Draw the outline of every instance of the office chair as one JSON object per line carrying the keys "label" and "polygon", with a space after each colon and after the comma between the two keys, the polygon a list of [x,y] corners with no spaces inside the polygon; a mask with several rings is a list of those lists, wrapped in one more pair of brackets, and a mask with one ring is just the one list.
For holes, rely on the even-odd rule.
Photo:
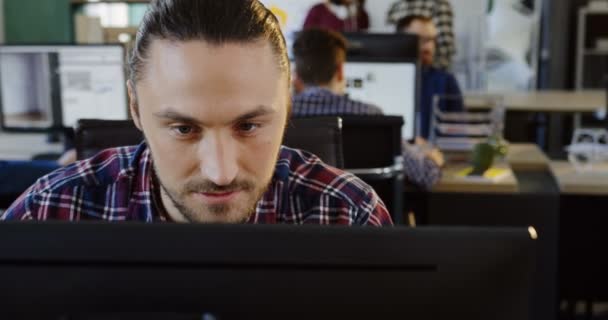
{"label": "office chair", "polygon": [[324,162],[332,166],[339,168],[344,168],[343,152],[342,147],[342,120],[338,117],[314,117],[310,118],[291,118],[287,126],[284,138],[283,145],[290,147],[304,150],[316,155]]}
{"label": "office chair", "polygon": [[86,119],[80,119],[77,123],[75,130],[75,139],[74,143],[78,160],[89,158],[104,149],[121,146],[136,145],[143,141],[143,133],[134,125],[132,120],[108,120]]}
{"label": "office chair", "polygon": [[380,197],[385,203],[395,223],[399,224],[403,223],[403,193],[404,179],[402,145],[402,128],[404,121],[401,116],[342,116],[342,137],[344,157],[344,165],[347,171],[352,172],[374,188]]}

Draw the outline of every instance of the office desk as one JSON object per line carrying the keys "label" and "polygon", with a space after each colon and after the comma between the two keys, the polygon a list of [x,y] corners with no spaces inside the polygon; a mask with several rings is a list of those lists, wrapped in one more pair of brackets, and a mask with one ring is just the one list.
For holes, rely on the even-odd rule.
{"label": "office desk", "polygon": [[[606,95],[604,91],[600,90],[572,91],[567,91],[547,90],[545,91],[515,92],[508,92],[498,93],[497,95],[503,96],[503,102],[506,109],[510,111],[520,111],[552,113],[552,112],[563,113],[591,113],[602,109],[606,107]],[[491,106],[480,99],[465,96],[465,104],[468,108],[475,109],[486,109]]]}
{"label": "office desk", "polygon": [[551,165],[551,170],[557,181],[561,192],[560,203],[560,233],[559,262],[560,298],[567,300],[595,300],[608,301],[608,265],[603,256],[608,239],[606,231],[608,227],[608,164],[595,165],[593,171],[583,172],[578,172],[567,161],[553,161]]}
{"label": "office desk", "polygon": [[494,165],[494,167],[509,170],[509,174],[505,177],[494,181],[490,180],[470,179],[456,176],[455,174],[469,165],[465,163],[448,163],[444,169],[442,178],[437,185],[433,188],[433,192],[481,193],[517,193],[519,190],[519,184],[516,176],[514,172],[525,171],[542,171],[548,169],[549,165],[549,159],[536,144],[522,144],[516,143],[509,145],[508,152],[504,160]]}
{"label": "office desk", "polygon": [[433,188],[432,192],[442,192],[491,193],[516,193],[518,190],[518,183],[516,178],[511,169],[507,163],[498,163],[492,167],[508,170],[507,176],[496,180],[468,178],[457,176],[456,173],[467,167],[467,164],[449,164],[444,168],[442,177],[438,184]]}
{"label": "office desk", "polygon": [[[470,182],[466,183],[453,184],[444,177],[437,188],[428,193],[407,191],[404,197],[406,208],[415,212],[418,225],[479,226],[534,226],[539,233],[537,269],[537,276],[533,293],[533,314],[531,319],[546,319],[555,320],[557,316],[557,262],[559,222],[559,189],[550,171],[546,157],[536,146],[527,144],[511,144],[505,163],[512,168],[513,176],[508,179],[510,186],[482,185]],[[455,170],[455,165],[448,165],[448,170]],[[445,188],[446,183],[450,185],[450,189]]]}
{"label": "office desk", "polygon": [[[496,94],[502,96],[507,113],[505,121],[505,136],[512,141],[535,141],[542,144],[552,157],[562,157],[564,153],[562,141],[571,139],[570,132],[564,131],[563,116],[568,114],[573,115],[573,128],[581,128],[582,113],[593,113],[606,108],[606,93],[601,90],[571,91],[549,91],[513,92],[507,92]],[[486,109],[492,106],[476,95],[465,99],[465,105],[471,109]],[[538,131],[538,127],[546,127],[547,131]],[[539,113],[547,117],[535,115]]]}
{"label": "office desk", "polygon": [[549,167],[550,160],[540,148],[535,144],[510,144],[506,159],[513,171],[527,171],[544,170]]}
{"label": "office desk", "polygon": [[594,165],[593,171],[577,172],[573,166],[567,161],[553,161],[551,164],[551,170],[557,181],[562,194],[577,195],[603,195],[608,197],[608,163],[598,164]]}

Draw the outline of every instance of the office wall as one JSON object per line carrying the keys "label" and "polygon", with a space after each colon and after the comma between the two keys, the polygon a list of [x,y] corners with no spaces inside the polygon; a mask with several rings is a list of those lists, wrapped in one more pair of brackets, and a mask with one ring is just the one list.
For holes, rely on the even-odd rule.
{"label": "office wall", "polygon": [[5,39],[5,33],[4,22],[5,24],[4,15],[4,0],[0,0],[0,43],[4,43]]}
{"label": "office wall", "polygon": [[69,0],[3,0],[5,39],[7,43],[68,43],[73,41],[72,19]]}

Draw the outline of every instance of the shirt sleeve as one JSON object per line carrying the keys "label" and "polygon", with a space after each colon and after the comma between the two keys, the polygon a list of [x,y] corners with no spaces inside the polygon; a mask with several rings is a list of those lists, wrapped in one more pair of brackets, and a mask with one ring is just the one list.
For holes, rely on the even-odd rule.
{"label": "shirt sleeve", "polygon": [[388,210],[383,202],[373,189],[370,189],[367,193],[358,209],[357,220],[359,221],[355,221],[355,225],[379,226],[392,226],[393,222]]}
{"label": "shirt sleeve", "polygon": [[319,25],[319,15],[320,13],[318,5],[313,7],[312,7],[308,13],[305,19],[303,27],[304,31],[306,29],[313,28]]}
{"label": "shirt sleeve", "polygon": [[407,13],[407,4],[404,0],[400,0],[393,3],[388,10],[386,19],[388,24],[397,24],[401,18],[403,18]]}
{"label": "shirt sleeve", "polygon": [[416,147],[404,141],[403,144],[404,172],[406,180],[417,187],[427,191],[431,189],[441,178],[441,168],[432,160],[424,155],[424,153]]}
{"label": "shirt sleeve", "polygon": [[13,221],[30,220],[34,220],[34,217],[31,212],[37,208],[33,208],[33,203],[31,200],[33,196],[32,192],[33,186],[26,191],[16,200],[13,203],[0,217],[0,221]]}
{"label": "shirt sleeve", "polygon": [[370,24],[369,21],[369,16],[365,9],[363,7],[359,7],[357,11],[357,29],[360,31],[369,29]]}
{"label": "shirt sleeve", "polygon": [[439,32],[437,41],[438,59],[441,60],[437,62],[443,67],[448,68],[450,67],[452,58],[456,52],[454,31],[453,30],[453,10],[451,4],[447,1],[438,1],[435,14],[435,19],[438,31]]}

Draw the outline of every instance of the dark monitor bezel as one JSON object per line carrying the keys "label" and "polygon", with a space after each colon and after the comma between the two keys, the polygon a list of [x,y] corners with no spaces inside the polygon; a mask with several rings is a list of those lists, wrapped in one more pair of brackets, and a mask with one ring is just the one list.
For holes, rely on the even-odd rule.
{"label": "dark monitor bezel", "polygon": [[[52,122],[50,126],[46,127],[17,127],[7,126],[5,121],[4,110],[2,95],[2,84],[0,78],[0,129],[5,132],[16,133],[61,133],[67,128],[62,121],[62,104],[60,94],[60,88],[57,87],[58,81],[52,83],[53,104],[51,107],[51,112]],[[127,78],[126,64],[127,58],[125,45],[121,43],[90,43],[84,44],[62,43],[14,43],[10,44],[0,44],[0,48],[11,47],[46,47],[51,48],[74,47],[120,47],[123,59],[122,67],[125,81]],[[128,107],[128,95],[125,93],[125,104],[127,107],[127,116],[129,116]]]}
{"label": "dark monitor bezel", "polygon": [[[457,318],[462,314],[485,316],[497,312],[495,319],[526,319],[530,310],[530,295],[536,250],[536,242],[527,228],[485,228],[463,227],[392,228],[267,225],[213,225],[121,223],[34,223],[0,222],[0,314],[69,312],[74,313],[141,312],[209,312],[232,315],[221,319],[252,318],[261,314],[268,318],[282,318],[292,310],[294,318],[321,314],[319,318],[336,318],[336,313],[347,309],[349,316],[377,314],[379,318],[395,313],[407,314],[408,308],[415,308],[416,319],[427,319],[431,316],[448,315]],[[328,292],[348,295],[348,299],[326,300]],[[304,308],[308,305],[329,307],[328,314]],[[426,280],[445,287],[444,291],[434,288]],[[436,299],[441,301],[443,310],[434,305]],[[287,295],[295,285],[300,291]],[[483,305],[484,299],[497,306]],[[490,291],[495,296],[484,298]],[[245,284],[252,287],[236,289]]]}

